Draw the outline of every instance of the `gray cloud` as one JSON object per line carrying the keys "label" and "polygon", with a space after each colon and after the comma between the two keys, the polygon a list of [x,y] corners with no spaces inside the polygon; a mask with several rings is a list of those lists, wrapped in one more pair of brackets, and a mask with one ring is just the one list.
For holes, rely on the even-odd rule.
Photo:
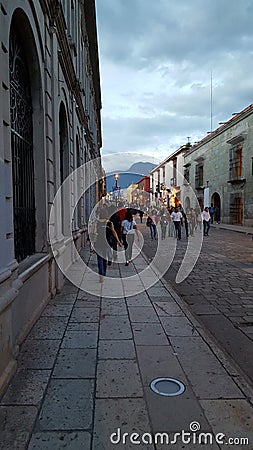
{"label": "gray cloud", "polygon": [[162,156],[186,142],[186,136],[190,136],[193,142],[203,137],[210,128],[210,78],[212,69],[213,83],[213,123],[215,128],[219,121],[228,120],[233,112],[237,112],[253,102],[252,82],[253,62],[253,30],[252,26],[253,8],[253,0],[204,0],[149,0],[97,0],[97,17],[99,40],[103,106],[102,116],[103,130],[103,153],[116,152],[138,151],[151,154],[157,148]]}

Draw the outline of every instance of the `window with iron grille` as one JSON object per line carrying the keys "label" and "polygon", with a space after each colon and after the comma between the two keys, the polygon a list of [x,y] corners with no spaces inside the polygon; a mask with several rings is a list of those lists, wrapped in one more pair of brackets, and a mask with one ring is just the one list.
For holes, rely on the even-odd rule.
{"label": "window with iron grille", "polygon": [[14,235],[14,240],[15,258],[19,262],[35,252],[35,207],[34,184],[33,132],[32,113],[32,103],[31,88],[27,63],[24,50],[22,44],[22,39],[13,26],[10,33],[10,51],[9,64],[10,86],[10,107],[11,129],[12,169],[13,195]]}
{"label": "window with iron grille", "polygon": [[204,185],[203,172],[203,164],[197,164],[195,168],[195,187],[196,189],[202,187]]}
{"label": "window with iron grille", "polygon": [[242,145],[240,144],[230,150],[229,172],[229,179],[231,180],[235,180],[241,177],[242,177]]}

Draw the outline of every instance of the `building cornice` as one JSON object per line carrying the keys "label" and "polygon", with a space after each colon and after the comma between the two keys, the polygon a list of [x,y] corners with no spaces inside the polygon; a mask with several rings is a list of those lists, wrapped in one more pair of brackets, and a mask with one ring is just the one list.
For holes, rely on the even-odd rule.
{"label": "building cornice", "polygon": [[243,120],[249,116],[253,113],[253,104],[251,104],[248,106],[243,110],[228,121],[227,122],[223,124],[211,133],[203,138],[199,143],[190,148],[188,152],[184,155],[186,157],[191,154],[195,151],[211,141],[222,134],[229,129]]}

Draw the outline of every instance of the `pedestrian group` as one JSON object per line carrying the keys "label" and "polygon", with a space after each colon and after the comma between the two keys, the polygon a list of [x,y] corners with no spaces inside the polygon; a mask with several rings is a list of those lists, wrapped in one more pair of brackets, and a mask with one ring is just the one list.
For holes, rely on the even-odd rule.
{"label": "pedestrian group", "polygon": [[[100,283],[103,283],[107,270],[107,266],[117,261],[118,247],[124,247],[125,255],[125,264],[127,267],[132,260],[133,254],[133,247],[135,236],[140,240],[138,227],[134,216],[139,213],[141,223],[143,222],[144,210],[138,210],[135,208],[126,208],[123,204],[115,205],[110,205],[104,204],[98,210],[93,230],[90,234],[90,238],[92,242],[92,249],[96,252],[97,256],[98,271]],[[152,208],[150,209],[146,208],[145,213],[147,217],[146,224],[150,229],[150,234],[151,240],[156,240],[158,232],[157,227],[160,226],[161,232],[161,238],[163,241],[167,237],[175,237],[179,242],[182,238],[182,226],[184,229],[186,239],[195,235],[195,232],[201,232],[203,227],[203,236],[209,236],[210,226],[213,222],[214,212],[217,220],[217,213],[212,204],[201,212],[199,208],[187,208],[184,210],[180,205],[166,209],[168,208],[163,207],[159,210]]]}

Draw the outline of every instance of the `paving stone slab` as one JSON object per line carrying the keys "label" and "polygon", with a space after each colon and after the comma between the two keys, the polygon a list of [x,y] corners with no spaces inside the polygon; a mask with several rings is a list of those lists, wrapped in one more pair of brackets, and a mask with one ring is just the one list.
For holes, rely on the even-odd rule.
{"label": "paving stone slab", "polygon": [[67,330],[61,345],[61,348],[81,349],[88,348],[96,348],[97,346],[97,339],[98,335],[97,331],[77,331]]}
{"label": "paving stone slab", "polygon": [[200,423],[203,430],[210,430],[210,427],[205,417],[197,399],[193,395],[186,391],[179,396],[169,397],[162,396],[152,392],[150,388],[146,387],[144,389],[149,415],[151,421],[153,432],[172,432],[184,430],[189,430],[189,424],[194,421],[198,421]]}
{"label": "paving stone slab", "polygon": [[124,298],[120,299],[111,299],[103,298],[101,304],[101,314],[104,315],[127,315],[127,311],[126,304]]}
{"label": "paving stone slab", "polygon": [[99,297],[98,297],[95,295],[93,295],[83,290],[79,290],[77,297],[77,300],[80,300],[84,302],[86,301],[90,302],[94,301],[95,303],[99,301]]}
{"label": "paving stone slab", "polygon": [[152,304],[149,298],[146,294],[147,293],[140,293],[140,294],[126,297],[126,302],[129,307],[132,306],[151,306]]}
{"label": "paving stone slab", "polygon": [[243,394],[233,380],[227,373],[221,363],[217,359],[208,346],[201,338],[196,337],[186,339],[182,338],[171,338],[171,342],[182,366],[185,371],[195,393],[201,398],[242,398]]}
{"label": "paving stone slab", "polygon": [[97,373],[97,383],[96,398],[110,398],[143,397],[143,392],[138,367],[136,361],[130,360],[101,360],[98,362]]}
{"label": "paving stone slab", "polygon": [[23,344],[20,351],[18,359],[18,368],[35,369],[52,369],[60,344],[61,340],[47,340],[43,339],[39,340],[35,339],[36,340],[27,339]]}
{"label": "paving stone slab", "polygon": [[44,310],[42,313],[42,318],[43,316],[52,317],[62,317],[69,316],[73,307],[72,304],[67,304],[53,303],[49,303],[49,304]]}
{"label": "paving stone slab", "polygon": [[83,379],[79,380],[67,379],[62,380],[52,379],[49,385],[42,407],[37,424],[37,431],[43,431],[56,430],[60,431],[65,430],[86,430],[90,428],[92,421],[94,386],[94,381],[89,379]]}
{"label": "paving stone slab", "polygon": [[144,346],[137,345],[136,347],[137,357],[141,375],[143,386],[149,386],[151,382],[156,378],[161,377],[169,377],[177,379],[185,384],[188,382],[175,353],[171,346],[164,346],[142,345]]}
{"label": "paving stone slab", "polygon": [[132,359],[136,358],[135,350],[134,345],[132,340],[100,340],[99,343],[98,355],[99,359]]}
{"label": "paving stone slab", "polygon": [[29,441],[30,433],[33,428],[36,419],[37,413],[37,408],[33,406],[0,406],[0,450],[15,450],[13,449],[21,450],[25,449]]}
{"label": "paving stone slab", "polygon": [[157,313],[159,317],[175,316],[176,317],[184,316],[184,314],[181,309],[175,302],[176,301],[166,301],[168,302],[160,301],[154,301],[153,304]]}
{"label": "paving stone slab", "polygon": [[63,294],[70,294],[77,295],[78,289],[78,287],[73,284],[71,285],[66,284],[63,289]]}
{"label": "paving stone slab", "polygon": [[168,292],[165,288],[161,287],[153,286],[147,290],[149,297],[155,297],[159,296],[160,297],[164,297],[166,299],[167,297],[171,298],[170,294]]}
{"label": "paving stone slab", "polygon": [[[249,446],[245,445],[237,446],[237,448],[253,448],[253,406],[246,401],[248,400],[201,400],[201,405],[207,418],[213,429],[214,433],[222,433],[226,434],[225,443],[229,437],[234,438],[244,437],[249,439]],[[230,449],[234,449],[236,445],[225,444],[224,447]]]}
{"label": "paving stone slab", "polygon": [[[147,413],[144,399],[140,398],[136,399],[97,399],[95,407],[95,418],[92,450],[111,450],[115,448],[122,450],[133,450],[140,447],[143,450],[154,450],[154,446],[151,445],[143,446],[132,444],[127,439],[123,445],[122,438],[123,433],[127,433],[131,434],[135,432],[141,434],[147,432],[151,433],[151,430]],[[114,433],[112,437],[115,443],[111,443],[110,436]]]}
{"label": "paving stone slab", "polygon": [[183,336],[187,337],[196,336],[199,334],[195,328],[191,323],[186,317],[161,317],[160,319],[163,326],[167,335],[170,336]]}
{"label": "paving stone slab", "polygon": [[161,325],[157,323],[135,323],[132,325],[133,331],[135,344],[138,345],[169,345],[169,343],[168,339],[165,334]]}
{"label": "paving stone slab", "polygon": [[95,377],[96,362],[96,349],[90,348],[84,349],[61,349],[57,357],[56,362],[52,376],[55,378],[90,378]]}
{"label": "paving stone slab", "polygon": [[78,308],[100,308],[100,298],[97,297],[97,300],[85,300],[81,299],[76,301],[75,303],[75,307]]}
{"label": "paving stone slab", "polygon": [[156,313],[155,312],[154,308],[152,306],[148,307],[142,306],[136,306],[132,307],[129,307],[128,309],[130,317],[130,321],[133,323],[144,322],[150,322],[159,323],[159,320]]}
{"label": "paving stone slab", "polygon": [[29,445],[28,450],[56,450],[60,449],[75,450],[90,450],[91,437],[90,433],[83,431],[78,431],[76,432],[47,432],[35,433],[33,434]]}
{"label": "paving stone slab", "polygon": [[116,316],[103,316],[105,317],[101,317],[100,328],[100,339],[118,339],[131,339],[132,337],[132,333],[130,325],[129,319],[124,316],[114,317]]}
{"label": "paving stone slab", "polygon": [[68,320],[68,317],[40,317],[32,329],[29,335],[29,339],[61,339],[65,331]]}
{"label": "paving stone slab", "polygon": [[99,323],[97,322],[69,322],[67,327],[67,331],[97,331],[99,326]]}
{"label": "paving stone slab", "polygon": [[98,322],[99,318],[99,309],[97,308],[77,308],[75,306],[70,317],[70,322]]}
{"label": "paving stone slab", "polygon": [[48,383],[51,371],[47,370],[18,369],[11,381],[8,388],[1,401],[1,405],[38,405],[42,399]]}
{"label": "paving stone slab", "polygon": [[69,294],[64,292],[66,291],[64,291],[59,294],[56,295],[53,300],[57,304],[74,304],[76,299],[76,294]]}
{"label": "paving stone slab", "polygon": [[123,287],[119,286],[121,285],[115,286],[117,287],[111,285],[110,280],[107,279],[103,284],[101,295],[102,297],[115,298],[124,298],[124,292]]}

